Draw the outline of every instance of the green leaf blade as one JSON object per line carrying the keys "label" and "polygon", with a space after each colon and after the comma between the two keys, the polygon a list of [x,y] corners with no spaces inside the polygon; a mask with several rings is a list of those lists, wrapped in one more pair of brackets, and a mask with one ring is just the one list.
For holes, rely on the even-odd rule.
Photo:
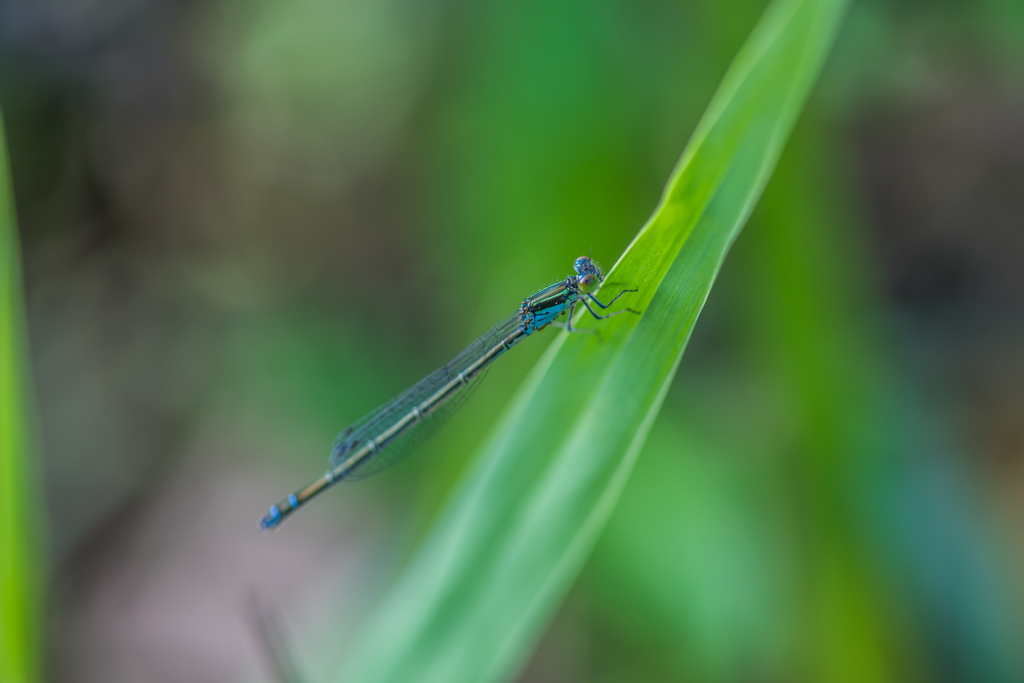
{"label": "green leaf blade", "polygon": [[580,311],[579,326],[599,328],[604,342],[591,335],[559,335],[527,380],[507,415],[391,595],[352,650],[350,668],[340,680],[379,681],[502,681],[518,670],[587,557],[616,502],[673,377],[695,323],[725,257],[761,193],[826,56],[847,3],[843,0],[779,0],[770,6],[733,63],[676,168],[656,212],[608,275],[602,295],[606,300],[628,285],[640,290],[623,298],[623,304],[644,311],[640,317],[627,314],[597,323]]}
{"label": "green leaf blade", "polygon": [[24,322],[17,234],[15,229],[14,206],[8,171],[6,145],[0,115],[0,682],[27,683],[40,680],[42,568],[38,497],[34,494],[34,469],[31,457],[31,424],[29,420]]}

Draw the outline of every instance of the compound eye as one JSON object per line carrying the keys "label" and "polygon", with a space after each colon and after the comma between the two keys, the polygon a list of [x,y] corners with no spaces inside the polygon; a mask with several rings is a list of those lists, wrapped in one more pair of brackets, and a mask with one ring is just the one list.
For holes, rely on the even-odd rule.
{"label": "compound eye", "polygon": [[592,272],[593,268],[592,262],[590,258],[586,256],[580,256],[574,263],[574,268],[577,273],[581,275],[588,272]]}
{"label": "compound eye", "polygon": [[597,287],[599,281],[594,273],[588,273],[577,278],[577,283],[581,290],[588,292]]}

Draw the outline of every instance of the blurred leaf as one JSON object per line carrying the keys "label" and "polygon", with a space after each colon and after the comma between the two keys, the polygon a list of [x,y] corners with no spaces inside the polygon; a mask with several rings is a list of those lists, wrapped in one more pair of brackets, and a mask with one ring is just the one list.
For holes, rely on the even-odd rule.
{"label": "blurred leaf", "polygon": [[[808,522],[802,530],[812,557],[803,591],[809,620],[800,653],[815,649],[815,681],[903,681],[931,665],[946,673],[950,661],[961,680],[1022,681],[1017,632],[1006,593],[985,528],[984,516],[969,504],[974,484],[955,454],[957,440],[935,402],[915,388],[911,372],[899,367],[873,314],[872,264],[862,230],[856,227],[858,210],[844,191],[829,129],[811,110],[786,151],[759,208],[744,246],[749,282],[760,294],[748,335],[762,345],[800,426],[786,450],[807,489],[795,495],[804,500]],[[902,642],[905,632],[926,633],[918,642]]]}
{"label": "blurred leaf", "polygon": [[[342,152],[348,163],[374,161],[394,143],[394,137],[408,117],[422,88],[426,46],[433,34],[431,10],[420,7],[411,18],[412,7],[392,0],[350,0],[344,3],[327,0],[302,0],[291,3],[262,2],[230,3],[224,6],[224,30],[222,43],[226,48],[223,82],[231,101],[230,114],[237,129],[248,136],[247,141],[267,154],[293,154],[292,148],[317,150],[321,154]],[[245,27],[237,37],[234,32],[240,25]]]}
{"label": "blurred leaf", "polygon": [[[794,545],[786,506],[792,503],[788,472],[778,466],[783,460],[768,452],[779,442],[753,418],[739,391],[757,390],[751,381],[725,392],[700,385],[692,356],[685,360],[686,401],[674,387],[645,445],[640,461],[585,571],[586,583],[580,592],[599,621],[593,667],[603,671],[611,664],[630,673],[623,680],[697,680],[701,681],[792,680],[792,670],[785,668],[786,644],[793,641],[796,606],[790,596],[801,593],[792,569]],[[737,433],[764,438],[762,442],[737,448],[727,440]],[[714,379],[725,385],[720,367]],[[639,649],[641,656],[626,656]]]}
{"label": "blurred leaf", "polygon": [[[350,669],[339,680],[378,681],[489,681],[506,679],[520,667],[585,560],[615,503],[670,383],[695,322],[728,249],[759,197],[831,44],[846,2],[842,0],[778,0],[771,5],[733,62],[682,157],[653,216],[609,274],[604,297],[611,298],[622,285],[640,287],[628,304],[645,311],[639,318],[626,314],[599,324],[604,342],[591,335],[559,335],[527,381],[506,417],[413,562],[352,651]],[[580,315],[580,326],[594,326]]]}
{"label": "blurred leaf", "polygon": [[41,563],[35,551],[38,547],[36,498],[33,494],[27,413],[23,317],[17,239],[15,227],[13,199],[8,172],[6,146],[0,124],[0,681],[17,683],[40,680],[39,661],[39,608]]}

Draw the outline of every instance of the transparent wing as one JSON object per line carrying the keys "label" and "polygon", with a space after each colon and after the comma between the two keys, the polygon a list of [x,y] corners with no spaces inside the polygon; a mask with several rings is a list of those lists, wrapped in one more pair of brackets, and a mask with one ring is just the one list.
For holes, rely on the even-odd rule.
{"label": "transparent wing", "polygon": [[417,448],[440,428],[462,405],[482,382],[487,372],[486,368],[478,374],[438,408],[408,429],[373,456],[364,461],[343,476],[345,480],[360,480],[373,475],[403,460],[414,452]]}
{"label": "transparent wing", "polygon": [[[333,446],[330,461],[334,468],[342,464],[370,440],[376,438],[451,381],[520,326],[520,314],[516,313],[504,319],[478,338],[452,360],[406,391],[372,412],[337,436]],[[360,463],[345,475],[346,479],[365,478],[399,461],[410,454],[422,441],[444,423],[475,389],[486,373],[482,371],[451,393],[443,403]]]}

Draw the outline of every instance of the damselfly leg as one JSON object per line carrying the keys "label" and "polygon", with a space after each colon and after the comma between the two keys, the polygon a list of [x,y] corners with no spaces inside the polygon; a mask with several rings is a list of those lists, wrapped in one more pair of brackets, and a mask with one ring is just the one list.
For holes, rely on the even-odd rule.
{"label": "damselfly leg", "polygon": [[604,315],[600,315],[592,309],[586,299],[580,299],[580,300],[595,319],[602,320],[610,318],[628,312],[640,315],[640,312],[630,308],[625,308],[615,312]]}
{"label": "damselfly leg", "polygon": [[557,322],[551,324],[555,326],[566,330],[571,333],[583,333],[596,335],[599,339],[603,339],[598,329],[581,329],[577,328],[572,325],[572,320],[576,303],[574,301],[569,307],[567,313],[567,320],[565,323]]}
{"label": "damselfly leg", "polygon": [[[605,304],[600,301],[592,294],[586,291],[586,296],[603,309],[610,307],[613,304],[625,293],[637,292],[637,289],[625,289],[613,298],[609,303]],[[629,311],[633,309],[625,309]]]}

